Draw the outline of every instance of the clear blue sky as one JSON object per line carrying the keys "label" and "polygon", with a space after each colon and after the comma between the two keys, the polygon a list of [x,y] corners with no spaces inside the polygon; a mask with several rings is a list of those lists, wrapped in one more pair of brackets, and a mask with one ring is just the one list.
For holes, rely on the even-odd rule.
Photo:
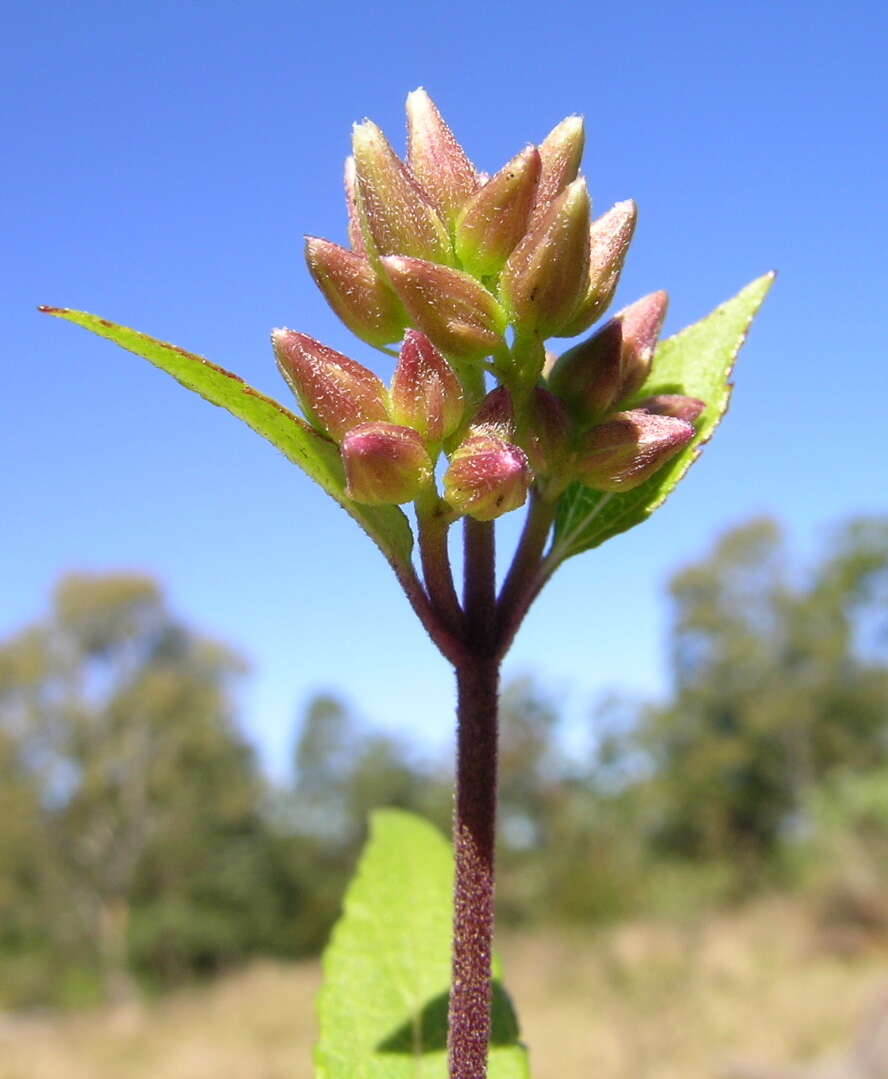
{"label": "clear blue sky", "polygon": [[287,754],[295,715],[314,688],[337,687],[370,719],[446,742],[452,698],[450,671],[424,639],[376,551],[337,507],[257,437],[144,363],[77,329],[35,314],[38,302],[84,308],[203,353],[285,400],[266,339],[271,326],[290,324],[383,369],[328,312],[301,262],[302,233],[345,239],[340,177],[352,122],[370,115],[401,145],[404,97],[419,84],[428,87],[479,167],[491,170],[570,112],[585,113],[589,132],[585,168],[598,211],[628,196],[640,204],[640,223],[617,303],[663,287],[673,296],[667,332],[679,330],[772,266],[781,274],[740,362],[733,408],[716,438],[668,505],[643,527],[564,567],[536,606],[516,645],[506,671],[531,671],[566,693],[577,718],[606,686],[644,695],[663,688],[664,581],[673,567],[703,552],[716,530],[757,512],[779,513],[800,546],[810,550],[831,521],[848,513],[885,510],[886,379],[888,18],[882,1],[628,4],[412,3],[84,3],[5,6],[1,73],[6,108],[0,281],[3,310],[3,570],[0,634],[39,614],[55,576],[69,567],[145,569],[165,580],[176,608],[200,625],[243,648],[255,667],[244,694],[244,722],[274,769]]}

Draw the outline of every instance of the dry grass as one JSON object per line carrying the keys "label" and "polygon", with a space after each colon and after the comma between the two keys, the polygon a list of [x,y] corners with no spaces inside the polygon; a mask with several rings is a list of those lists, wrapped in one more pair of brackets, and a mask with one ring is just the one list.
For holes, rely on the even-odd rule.
{"label": "dry grass", "polygon": [[[502,944],[508,983],[519,1007],[536,1079],[711,1079],[734,1057],[803,1061],[849,1041],[861,1013],[888,976],[888,955],[872,946],[849,955],[826,951],[797,908],[771,903],[738,915],[685,926],[635,925],[600,934],[543,933],[506,939]],[[310,1079],[310,1047],[314,1034],[313,998],[320,976],[314,963],[289,966],[263,964],[208,989],[181,994],[152,1005],[115,1012],[104,1011],[58,1020],[0,1021],[0,1079]]]}

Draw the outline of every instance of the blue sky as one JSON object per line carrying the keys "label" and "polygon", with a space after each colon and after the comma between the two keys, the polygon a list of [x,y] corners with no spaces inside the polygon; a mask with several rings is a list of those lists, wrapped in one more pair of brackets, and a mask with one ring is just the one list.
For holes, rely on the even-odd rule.
{"label": "blue sky", "polygon": [[345,239],[340,177],[352,122],[370,115],[401,145],[404,96],[419,84],[428,87],[478,166],[491,171],[570,112],[586,114],[588,136],[585,168],[598,211],[627,196],[638,200],[641,220],[616,303],[665,287],[673,297],[666,333],[692,322],[772,266],[781,274],[740,361],[733,407],[719,434],[668,505],[643,527],[564,567],[535,607],[513,650],[506,672],[531,671],[564,695],[578,724],[605,687],[645,696],[663,687],[664,582],[672,568],[702,553],[718,529],[758,512],[778,513],[801,550],[813,550],[831,521],[850,513],[885,510],[885,345],[888,14],[878,2],[607,5],[451,2],[447,4],[154,3],[84,3],[6,6],[1,80],[8,109],[0,221],[7,257],[0,266],[5,343],[1,497],[5,513],[0,635],[40,613],[53,580],[66,568],[140,568],[160,576],[181,613],[245,650],[254,668],[243,695],[244,722],[275,771],[286,757],[298,710],[315,688],[336,687],[373,721],[444,744],[450,735],[451,672],[423,637],[376,551],[337,507],[257,437],[144,363],[76,329],[35,314],[38,302],[84,308],[200,352],[285,400],[266,338],[271,326],[292,325],[388,373],[328,312],[301,262],[302,233]]}

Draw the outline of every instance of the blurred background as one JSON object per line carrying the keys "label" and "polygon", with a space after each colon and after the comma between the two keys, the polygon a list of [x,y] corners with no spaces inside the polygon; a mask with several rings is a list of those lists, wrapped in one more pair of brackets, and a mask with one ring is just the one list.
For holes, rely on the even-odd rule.
{"label": "blurred background", "polygon": [[251,1079],[308,1075],[317,961],[375,805],[407,806],[448,827],[454,693],[449,670],[422,635],[380,556],[333,503],[254,435],[138,359],[34,311],[39,302],[86,309],[202,353],[285,401],[266,339],[271,326],[291,325],[388,374],[380,357],[352,340],[313,288],[300,256],[303,232],[345,240],[341,174],[352,121],[373,117],[401,149],[405,93],[426,85],[478,167],[491,171],[570,112],[587,117],[586,170],[597,211],[633,196],[641,216],[616,306],[663,286],[672,295],[667,334],[695,321],[769,268],[781,273],[741,356],[732,408],[719,434],[667,505],[645,526],[565,565],[538,601],[505,667],[499,906],[507,974],[530,1043],[535,1076],[753,1076],[743,1061],[808,1062],[852,1044],[888,979],[888,525],[884,477],[886,170],[886,10],[874,2],[653,5],[403,4],[165,3],[121,6],[87,0],[79,6],[7,4],[2,66],[8,159],[2,178],[4,361],[3,582],[0,591],[0,1079],[128,1077]]}

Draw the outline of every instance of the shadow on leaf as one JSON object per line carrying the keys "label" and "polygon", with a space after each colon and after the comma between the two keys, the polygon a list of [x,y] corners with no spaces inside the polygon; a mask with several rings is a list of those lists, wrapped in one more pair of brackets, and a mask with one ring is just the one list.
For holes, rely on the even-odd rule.
{"label": "shadow on leaf", "polygon": [[[422,1009],[380,1042],[376,1047],[376,1052],[413,1055],[445,1050],[447,1041],[447,1019],[450,994],[445,992],[429,1000]],[[515,1011],[508,994],[500,982],[494,980],[492,988],[492,1018],[491,1045],[500,1047],[519,1045],[519,1031]]]}

